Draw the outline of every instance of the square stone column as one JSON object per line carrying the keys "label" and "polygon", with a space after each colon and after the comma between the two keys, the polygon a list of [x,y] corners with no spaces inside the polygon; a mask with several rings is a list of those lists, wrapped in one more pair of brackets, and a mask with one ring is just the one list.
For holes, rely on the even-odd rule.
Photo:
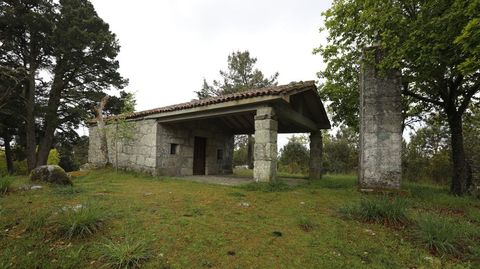
{"label": "square stone column", "polygon": [[319,131],[313,132],[310,135],[310,148],[309,171],[309,179],[312,180],[316,180],[321,179],[322,173],[322,159],[323,149],[322,134],[320,130]]}
{"label": "square stone column", "polygon": [[[361,68],[360,75],[360,137],[359,184],[360,189],[366,191],[374,189],[399,189],[401,180],[402,120],[401,87],[400,72],[397,70],[390,70],[382,72],[376,68],[375,64],[364,61]],[[383,51],[377,47],[367,48],[366,52],[373,53],[377,64],[382,58]]]}
{"label": "square stone column", "polygon": [[278,123],[276,119],[275,112],[272,107],[262,107],[257,109],[257,112],[255,118],[255,133],[254,156],[254,178],[256,182],[264,182],[273,181],[276,179],[277,161],[277,139]]}

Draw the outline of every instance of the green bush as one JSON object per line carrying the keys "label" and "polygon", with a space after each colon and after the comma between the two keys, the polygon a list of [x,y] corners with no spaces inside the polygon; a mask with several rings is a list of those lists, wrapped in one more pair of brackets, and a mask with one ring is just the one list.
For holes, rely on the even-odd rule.
{"label": "green bush", "polygon": [[104,220],[104,213],[99,207],[92,205],[81,205],[81,204],[76,207],[67,208],[63,208],[59,217],[59,232],[64,236],[68,238],[76,237],[83,238],[87,237],[93,234],[99,230]]}
{"label": "green bush", "polygon": [[403,199],[395,198],[390,199],[386,197],[371,199],[363,199],[357,204],[350,204],[344,206],[338,211],[347,218],[351,218],[366,222],[370,222],[381,223],[389,225],[401,225],[408,222],[408,218],[406,214],[406,203]]}
{"label": "green bush", "polygon": [[475,237],[478,237],[478,231],[477,233],[472,225],[462,224],[455,220],[450,218],[437,216],[429,214],[423,214],[417,220],[415,229],[413,233],[415,240],[430,250],[442,255],[456,255],[456,256],[465,254],[470,251],[471,244],[474,244]]}
{"label": "green bush", "polygon": [[47,162],[48,165],[58,165],[60,161],[60,156],[57,150],[55,149],[51,149],[53,150],[50,150]]}
{"label": "green bush", "polygon": [[0,195],[2,195],[8,192],[10,189],[13,182],[13,179],[8,177],[0,177]]}
{"label": "green bush", "polygon": [[143,240],[134,241],[128,238],[127,238],[120,242],[110,241],[101,245],[102,259],[105,259],[106,266],[113,268],[138,268],[143,262],[147,261],[150,257],[150,249],[147,242]]}

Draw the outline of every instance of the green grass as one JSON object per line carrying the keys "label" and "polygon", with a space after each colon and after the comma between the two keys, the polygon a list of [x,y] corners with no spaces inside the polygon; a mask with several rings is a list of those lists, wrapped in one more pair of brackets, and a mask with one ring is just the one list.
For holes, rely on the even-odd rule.
{"label": "green grass", "polygon": [[141,264],[148,260],[150,257],[150,250],[148,244],[145,240],[134,240],[127,238],[117,242],[115,241],[109,241],[105,243],[100,246],[100,252],[103,253],[102,257],[105,261],[105,266],[112,268],[137,268],[141,266]]}
{"label": "green grass", "polygon": [[[480,200],[469,197],[456,197],[448,195],[448,187],[409,183],[405,184],[405,197],[399,198],[359,193],[356,188],[356,177],[351,175],[326,175],[322,180],[299,186],[278,185],[265,183],[236,187],[207,184],[107,170],[96,170],[74,176],[74,187],[57,188],[47,185],[37,190],[19,190],[30,183],[26,177],[15,177],[11,185],[12,191],[0,199],[0,268],[106,268],[138,265],[145,268],[287,268],[480,268],[479,229]],[[446,219],[448,228],[428,222],[427,216]],[[347,219],[337,211],[347,205],[357,209],[349,211],[352,217]],[[449,240],[437,240],[436,230],[446,229],[442,234]],[[453,245],[455,250],[437,245],[437,241]],[[86,206],[76,212],[72,208],[80,204]],[[453,237],[447,234],[457,229]],[[458,255],[456,250],[461,250],[464,255]]]}
{"label": "green grass", "polygon": [[406,204],[405,199],[384,197],[377,198],[366,198],[362,199],[358,202],[351,203],[343,206],[338,210],[344,217],[358,219],[364,222],[373,222],[396,226],[406,224],[408,221],[406,210]]}
{"label": "green grass", "polygon": [[66,206],[60,209],[58,220],[59,227],[58,229],[59,233],[69,239],[73,237],[77,237],[82,238],[90,236],[97,232],[101,227],[105,219],[106,213],[99,207],[90,202],[89,204],[78,204],[71,206]]}
{"label": "green grass", "polygon": [[0,196],[6,194],[10,189],[13,182],[13,179],[8,177],[0,177]]}
{"label": "green grass", "polygon": [[472,248],[478,247],[478,240],[480,233],[477,231],[478,227],[475,227],[467,223],[459,222],[455,219],[447,217],[428,214],[418,217],[418,218],[413,234],[416,241],[423,245],[430,250],[441,255],[449,255],[458,256],[470,254]]}

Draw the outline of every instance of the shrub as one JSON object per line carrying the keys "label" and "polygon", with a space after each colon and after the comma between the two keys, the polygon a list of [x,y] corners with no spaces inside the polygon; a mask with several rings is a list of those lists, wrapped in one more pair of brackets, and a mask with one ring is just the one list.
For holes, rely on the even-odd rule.
{"label": "shrub", "polygon": [[449,255],[458,255],[465,254],[465,252],[469,251],[469,246],[477,235],[473,227],[465,224],[460,224],[453,219],[445,217],[436,216],[429,214],[421,216],[417,221],[415,229],[413,233],[415,240],[430,250],[442,255],[446,254]]}
{"label": "shrub", "polygon": [[103,253],[102,258],[105,260],[108,267],[119,268],[135,268],[140,267],[141,264],[146,261],[150,258],[150,249],[146,241],[142,240],[134,241],[126,237],[123,241],[119,242],[110,241],[106,243],[102,244],[101,252]]}
{"label": "shrub", "polygon": [[98,207],[91,205],[80,205],[76,207],[66,208],[62,209],[62,213],[60,214],[59,225],[59,232],[64,236],[68,238],[77,237],[83,238],[91,235],[98,231],[103,223],[104,219],[102,218],[104,214],[102,210]]}
{"label": "shrub", "polygon": [[0,195],[2,195],[8,192],[10,189],[13,182],[13,179],[12,179],[8,177],[0,177]]}
{"label": "shrub", "polygon": [[360,221],[381,223],[391,225],[401,225],[408,222],[408,218],[406,214],[406,204],[404,200],[398,198],[390,199],[383,197],[384,198],[368,199],[362,199],[359,204],[352,204],[344,206],[338,211],[346,217],[350,218],[359,219]]}
{"label": "shrub", "polygon": [[308,232],[314,229],[314,224],[312,220],[306,216],[302,216],[298,218],[297,222],[300,228],[305,231]]}

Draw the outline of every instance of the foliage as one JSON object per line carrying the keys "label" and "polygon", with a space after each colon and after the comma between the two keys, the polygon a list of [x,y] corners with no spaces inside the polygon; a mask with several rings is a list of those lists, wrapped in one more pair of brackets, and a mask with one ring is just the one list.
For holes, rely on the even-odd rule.
{"label": "foliage", "polygon": [[278,72],[267,79],[262,72],[255,67],[257,60],[255,57],[251,57],[249,51],[237,51],[230,54],[227,59],[228,67],[227,71],[220,71],[221,80],[214,80],[210,86],[204,78],[202,89],[195,92],[200,100],[208,97],[217,96],[258,88],[276,85],[277,84]]}
{"label": "foliage", "polygon": [[0,175],[0,195],[2,195],[8,192],[11,187],[12,183],[13,183],[13,179],[9,177],[1,177]]}
{"label": "foliage", "polygon": [[143,240],[133,240],[128,237],[119,242],[109,241],[101,245],[101,250],[103,254],[102,258],[106,260],[105,264],[109,267],[114,268],[138,268],[143,263],[149,259],[151,255],[149,246],[147,241]]}
{"label": "foliage", "polygon": [[101,227],[104,221],[105,216],[105,212],[98,206],[97,206],[92,203],[87,205],[81,204],[75,207],[69,207],[63,208],[59,216],[58,225],[59,223],[59,232],[64,236],[69,239],[73,237],[85,238],[92,235],[98,231]]}
{"label": "foliage", "polygon": [[351,173],[357,171],[358,163],[358,133],[355,132],[353,128],[342,126],[336,135],[325,134],[323,137],[323,160],[322,165],[325,173]]}
{"label": "foliage", "polygon": [[[78,127],[85,120],[92,116],[90,110],[106,89],[124,87],[127,82],[118,72],[119,64],[116,58],[120,48],[115,35],[110,30],[108,25],[99,17],[91,3],[85,0],[65,0],[61,1],[38,0],[34,1],[8,1],[0,4],[0,41],[2,45],[0,49],[0,65],[15,69],[25,68],[25,76],[21,86],[26,90],[17,92],[17,96],[24,101],[25,108],[19,114],[23,117],[25,124],[15,133],[24,136],[29,171],[36,165],[42,165],[47,163],[49,151],[52,147],[55,133],[70,132]],[[37,153],[37,140],[39,140]]]}
{"label": "foliage", "polygon": [[339,212],[346,217],[358,219],[365,222],[373,222],[391,225],[401,225],[408,222],[408,218],[406,214],[406,205],[405,201],[399,198],[390,199],[386,197],[374,199],[363,199],[358,203],[346,205],[340,208]]}
{"label": "foliage", "polygon": [[430,214],[423,214],[417,221],[416,227],[414,231],[414,236],[415,240],[424,245],[428,249],[441,255],[464,256],[470,251],[469,246],[475,243],[475,238],[479,236],[479,233],[475,231],[475,227],[467,224],[460,224],[454,219],[446,217],[441,217]]}
{"label": "foliage", "polygon": [[280,156],[278,164],[279,165],[278,170],[284,172],[295,174],[308,174],[310,154],[309,149],[305,146],[308,142],[308,138],[304,136],[296,136],[294,135],[290,137],[289,136],[287,144],[280,150]]}
{"label": "foliage", "polygon": [[325,80],[320,92],[330,102],[334,112],[334,121],[337,125],[343,123],[358,129],[358,79],[362,49],[376,45],[381,50],[383,57],[379,58],[373,53],[366,52],[363,60],[371,64],[375,63],[381,74],[392,69],[401,70],[402,76],[402,93],[408,97],[404,99],[404,116],[411,115],[412,109],[417,115],[433,111],[442,112],[450,128],[452,153],[453,172],[451,188],[453,193],[461,195],[466,191],[466,170],[462,131],[462,116],[470,105],[478,105],[478,100],[475,96],[480,90],[480,73],[478,67],[471,69],[477,50],[475,45],[479,43],[479,35],[472,32],[477,26],[479,1],[473,0],[440,0],[400,2],[364,0],[337,0],[325,13],[325,27],[328,31],[328,45],[317,48],[315,52],[321,54],[327,63],[327,68],[319,73],[319,77]]}
{"label": "foliage", "polygon": [[50,165],[58,165],[60,161],[60,157],[58,151],[55,149],[51,149],[49,154],[47,164]]}

